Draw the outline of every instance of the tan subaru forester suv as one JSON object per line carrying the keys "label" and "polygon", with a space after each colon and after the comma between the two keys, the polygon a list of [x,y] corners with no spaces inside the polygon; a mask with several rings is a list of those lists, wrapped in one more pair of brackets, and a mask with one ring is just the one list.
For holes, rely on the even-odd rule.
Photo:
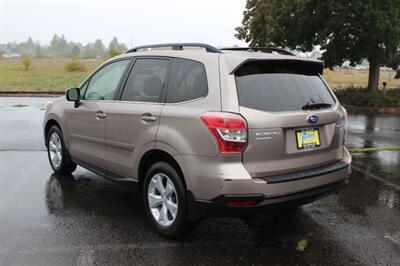
{"label": "tan subaru forester suv", "polygon": [[146,213],[151,224],[158,232],[167,237],[180,237],[201,218],[216,216],[248,216],[274,208],[287,208],[307,203],[326,195],[342,190],[348,182],[351,171],[351,157],[345,146],[347,114],[322,77],[323,62],[296,57],[288,51],[274,48],[236,48],[218,49],[209,45],[196,43],[180,43],[136,47],[103,63],[80,86],[66,91],[66,96],[48,103],[44,123],[44,132],[50,165],[57,174],[72,173],[78,165],[115,181],[133,184],[142,195]]}

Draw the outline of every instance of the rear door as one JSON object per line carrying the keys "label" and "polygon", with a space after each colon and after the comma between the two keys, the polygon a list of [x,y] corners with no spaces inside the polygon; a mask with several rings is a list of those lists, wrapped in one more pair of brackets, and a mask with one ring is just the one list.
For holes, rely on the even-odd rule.
{"label": "rear door", "polygon": [[157,131],[160,120],[160,114],[163,106],[164,90],[169,70],[170,59],[166,58],[140,58],[136,59],[127,79],[119,100],[112,104],[107,114],[106,137],[106,150],[109,174],[111,178],[132,177],[136,178],[137,166],[140,159],[141,152],[150,146],[154,146]]}
{"label": "rear door", "polygon": [[240,108],[240,112],[248,123],[248,145],[243,155],[243,164],[253,177],[263,177],[269,175],[294,171],[322,165],[341,159],[343,134],[338,131],[337,122],[341,116],[339,106],[318,72],[320,68],[314,63],[299,61],[253,61],[246,64],[235,72],[236,83]]}

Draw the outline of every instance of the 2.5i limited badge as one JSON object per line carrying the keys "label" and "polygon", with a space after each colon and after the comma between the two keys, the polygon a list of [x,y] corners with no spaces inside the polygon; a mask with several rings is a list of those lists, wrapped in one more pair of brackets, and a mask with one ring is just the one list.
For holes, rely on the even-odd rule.
{"label": "2.5i limited badge", "polygon": [[256,140],[269,140],[276,136],[278,136],[282,133],[279,131],[266,131],[264,132],[256,132],[255,134]]}

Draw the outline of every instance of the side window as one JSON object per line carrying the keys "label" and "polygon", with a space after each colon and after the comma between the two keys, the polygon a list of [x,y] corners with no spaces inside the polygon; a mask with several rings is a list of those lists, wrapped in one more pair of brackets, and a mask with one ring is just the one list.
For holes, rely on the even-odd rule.
{"label": "side window", "polygon": [[161,102],[163,89],[165,82],[169,64],[169,60],[163,59],[137,59],[129,76],[124,89],[121,100],[126,101],[153,102]]}
{"label": "side window", "polygon": [[173,103],[182,102],[195,99],[204,97],[208,94],[208,90],[207,79],[205,69],[202,63],[184,59],[175,59],[173,65],[171,72],[171,81],[168,88],[167,95],[166,103]]}
{"label": "side window", "polygon": [[112,100],[112,99],[117,88],[121,78],[126,68],[130,61],[131,60],[121,60],[107,65],[101,69],[90,79],[89,84],[86,90],[84,97],[85,100]]}

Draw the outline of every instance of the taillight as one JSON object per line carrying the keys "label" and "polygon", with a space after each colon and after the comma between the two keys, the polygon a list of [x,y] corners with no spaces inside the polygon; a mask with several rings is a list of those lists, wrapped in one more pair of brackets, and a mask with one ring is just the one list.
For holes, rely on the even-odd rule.
{"label": "taillight", "polygon": [[348,115],[346,109],[342,107],[343,116],[342,120],[339,121],[337,125],[337,127],[339,130],[343,130],[343,134],[342,145],[344,145],[347,137],[347,133],[348,129],[347,130],[348,119]]}
{"label": "taillight", "polygon": [[219,151],[221,153],[227,154],[238,153],[242,153],[245,149],[247,137],[247,125],[245,119],[241,116],[237,114],[229,113],[209,112],[201,115],[200,118],[210,131],[218,145]]}
{"label": "taillight", "polygon": [[347,130],[348,124],[348,115],[347,111],[343,106],[342,108],[344,116],[344,137],[343,144],[344,144],[347,138],[347,136],[348,128]]}

